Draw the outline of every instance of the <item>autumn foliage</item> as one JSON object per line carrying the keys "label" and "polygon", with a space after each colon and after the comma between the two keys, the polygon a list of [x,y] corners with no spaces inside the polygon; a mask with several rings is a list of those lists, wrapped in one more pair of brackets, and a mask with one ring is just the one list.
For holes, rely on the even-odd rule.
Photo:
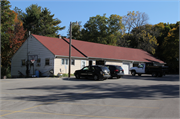
{"label": "autumn foliage", "polygon": [[[25,40],[24,38],[26,30],[24,30],[23,26],[23,22],[18,19],[18,14],[15,12],[8,9],[9,5],[8,6],[9,2],[7,1],[1,3],[2,6],[1,13],[9,15],[8,16],[7,18],[6,16],[2,17],[1,22],[4,22],[1,25],[2,28],[4,28],[0,31],[3,33],[2,36],[1,46],[2,52],[1,57],[2,63],[1,67],[2,71],[1,74],[3,75],[7,75],[9,73],[11,64],[11,59],[15,53],[21,46],[24,42]],[[10,19],[12,20],[9,20]],[[8,20],[10,21],[7,21]]]}
{"label": "autumn foliage", "polygon": [[11,50],[12,54],[14,54],[21,46],[25,40],[24,38],[26,30],[24,30],[23,23],[22,21],[18,20],[18,14],[13,11],[14,15],[15,13],[14,26],[14,30],[9,30],[8,33],[11,34],[9,41],[9,46]]}

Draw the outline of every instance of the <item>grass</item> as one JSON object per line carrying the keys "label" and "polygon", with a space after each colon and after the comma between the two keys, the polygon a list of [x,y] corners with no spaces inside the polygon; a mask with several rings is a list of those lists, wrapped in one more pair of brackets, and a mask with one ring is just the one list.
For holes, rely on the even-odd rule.
{"label": "grass", "polygon": [[[65,73],[61,75],[60,74],[56,75],[53,76],[56,77],[68,77],[68,74]],[[69,75],[72,76],[74,76],[74,74]]]}

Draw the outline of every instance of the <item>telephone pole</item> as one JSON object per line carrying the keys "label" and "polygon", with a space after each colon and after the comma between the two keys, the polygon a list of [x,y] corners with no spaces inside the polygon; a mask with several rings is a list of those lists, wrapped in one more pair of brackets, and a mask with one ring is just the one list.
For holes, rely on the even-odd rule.
{"label": "telephone pole", "polygon": [[69,71],[68,78],[70,78],[71,72],[71,46],[72,32],[72,23],[70,21],[70,34],[69,47]]}

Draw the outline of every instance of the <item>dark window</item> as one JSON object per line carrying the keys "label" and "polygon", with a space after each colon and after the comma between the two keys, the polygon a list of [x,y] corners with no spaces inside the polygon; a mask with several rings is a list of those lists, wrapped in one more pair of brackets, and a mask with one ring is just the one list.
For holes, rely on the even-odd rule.
{"label": "dark window", "polygon": [[71,59],[71,65],[75,65],[75,60],[73,59]]}
{"label": "dark window", "polygon": [[37,61],[37,62],[36,66],[40,66],[41,64],[41,60],[40,57]]}
{"label": "dark window", "polygon": [[92,66],[92,61],[89,61],[89,66]]}
{"label": "dark window", "polygon": [[68,65],[68,59],[65,59],[65,64]]}
{"label": "dark window", "polygon": [[50,65],[50,59],[45,59],[45,65]]}
{"label": "dark window", "polygon": [[65,62],[65,59],[62,59],[62,63],[64,66]]}
{"label": "dark window", "polygon": [[25,59],[23,60],[21,60],[21,66],[25,66]]}
{"label": "dark window", "polygon": [[[62,65],[68,65],[69,63],[69,59],[62,59]],[[71,59],[71,65],[75,65],[75,60],[73,59]]]}

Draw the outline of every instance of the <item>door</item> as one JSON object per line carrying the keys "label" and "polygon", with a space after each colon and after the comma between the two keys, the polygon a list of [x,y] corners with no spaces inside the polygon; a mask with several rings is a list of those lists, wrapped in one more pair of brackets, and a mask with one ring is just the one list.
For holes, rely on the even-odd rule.
{"label": "door", "polygon": [[81,68],[85,67],[86,65],[86,60],[81,60]]}
{"label": "door", "polygon": [[80,73],[81,76],[87,76],[88,75],[89,67],[87,66],[83,68]]}
{"label": "door", "polygon": [[140,64],[137,69],[136,72],[139,73],[145,73],[145,64]]}
{"label": "door", "polygon": [[129,63],[123,63],[123,66],[122,67],[124,71],[124,74],[129,74]]}
{"label": "door", "polygon": [[93,77],[93,75],[95,71],[95,67],[94,66],[90,66],[88,71],[87,72],[88,77]]}

